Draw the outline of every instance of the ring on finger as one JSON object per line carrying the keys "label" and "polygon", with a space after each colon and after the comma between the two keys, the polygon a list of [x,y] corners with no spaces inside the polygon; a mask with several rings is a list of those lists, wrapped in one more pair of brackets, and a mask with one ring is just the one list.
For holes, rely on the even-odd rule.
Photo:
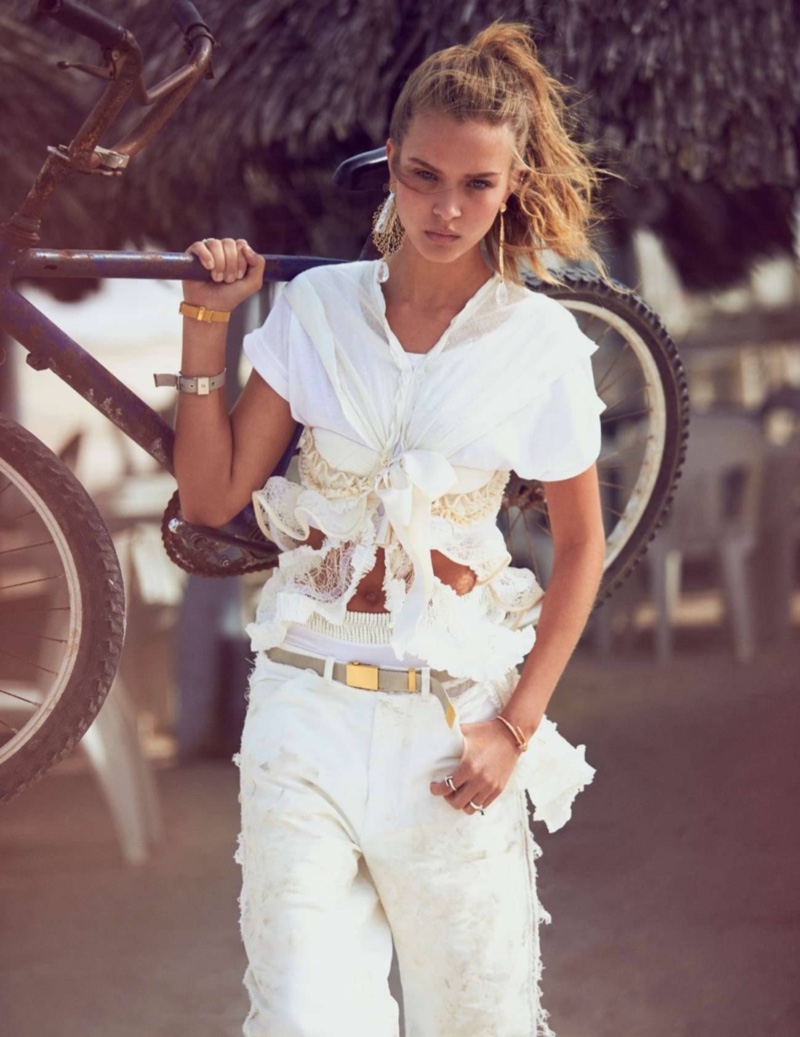
{"label": "ring on finger", "polygon": [[470,800],[469,805],[482,815],[486,814],[485,813],[485,808],[480,805],[476,804],[474,801]]}
{"label": "ring on finger", "polygon": [[452,792],[456,792],[457,788],[454,783],[452,774],[445,776],[444,782]]}

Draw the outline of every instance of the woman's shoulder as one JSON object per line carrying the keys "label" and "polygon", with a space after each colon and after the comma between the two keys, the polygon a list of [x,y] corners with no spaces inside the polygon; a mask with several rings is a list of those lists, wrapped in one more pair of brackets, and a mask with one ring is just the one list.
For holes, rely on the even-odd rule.
{"label": "woman's shoulder", "polygon": [[562,303],[547,293],[541,283],[535,283],[531,284],[524,282],[510,286],[509,301],[516,303],[517,307],[523,312],[551,318],[557,321],[563,319],[562,314],[570,315]]}
{"label": "woman's shoulder", "polygon": [[561,300],[539,288],[508,284],[507,301],[497,304],[493,312],[498,322],[484,333],[496,347],[490,353],[494,367],[509,383],[520,376],[541,389],[592,355],[599,346],[584,333],[576,317]]}
{"label": "woman's shoulder", "polygon": [[344,292],[362,287],[372,273],[374,265],[372,261],[358,260],[343,262],[326,262],[303,271],[290,282],[291,294],[313,291],[319,294],[331,292]]}

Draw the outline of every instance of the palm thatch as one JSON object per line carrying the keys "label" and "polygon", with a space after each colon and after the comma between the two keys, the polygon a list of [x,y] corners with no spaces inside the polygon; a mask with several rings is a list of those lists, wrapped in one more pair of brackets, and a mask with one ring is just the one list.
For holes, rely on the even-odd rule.
{"label": "palm thatch", "polygon": [[[134,162],[116,207],[124,224],[177,248],[203,233],[246,232],[264,249],[352,254],[357,242],[353,224],[363,228],[376,200],[345,197],[330,186],[330,172],[344,156],[384,141],[391,106],[407,73],[429,52],[454,42],[463,42],[495,18],[531,23],[545,64],[584,96],[576,109],[600,161],[625,175],[628,185],[614,188],[613,201],[627,225],[645,223],[665,231],[688,282],[698,284],[735,278],[762,249],[789,247],[788,198],[800,179],[800,14],[793,0],[637,0],[444,0],[423,6],[413,0],[249,0],[233,5],[223,0],[197,0],[220,44],[215,56],[215,80],[200,85],[177,120],[149,152]],[[179,42],[162,0],[107,0],[103,9],[131,27],[148,55],[150,81],[179,61]],[[729,255],[728,221],[765,205],[768,216],[738,243],[739,263],[718,261]],[[686,214],[707,211],[710,196],[717,219],[704,221],[702,242],[712,262],[697,262],[698,227]]]}

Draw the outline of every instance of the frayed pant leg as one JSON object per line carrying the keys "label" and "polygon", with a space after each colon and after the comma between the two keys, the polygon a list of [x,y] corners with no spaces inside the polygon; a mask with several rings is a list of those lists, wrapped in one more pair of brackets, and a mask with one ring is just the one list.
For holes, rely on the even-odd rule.
{"label": "frayed pant leg", "polygon": [[457,767],[463,747],[463,735],[443,723],[441,706],[435,699],[386,697],[376,718],[374,748],[384,761],[374,769],[363,847],[394,936],[400,970],[407,1037],[552,1037],[540,999],[539,922],[550,921],[538,902],[534,861],[539,852],[531,836],[524,790],[512,780],[483,816],[457,811],[429,791],[430,780],[440,780]]}
{"label": "frayed pant leg", "polygon": [[369,695],[344,689],[344,696],[315,676],[272,664],[272,678],[257,670],[251,682],[250,700],[240,756],[242,830],[238,858],[242,866],[241,929],[249,963],[244,981],[252,1004],[243,1031],[246,1037],[394,1037],[398,1032],[398,1007],[387,987],[392,951],[389,927],[359,846],[359,830],[367,797],[365,769],[374,704]]}

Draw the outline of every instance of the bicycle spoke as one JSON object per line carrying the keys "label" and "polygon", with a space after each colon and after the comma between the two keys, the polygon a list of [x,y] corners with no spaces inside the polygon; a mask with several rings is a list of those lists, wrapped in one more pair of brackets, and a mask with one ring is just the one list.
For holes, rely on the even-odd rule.
{"label": "bicycle spoke", "polygon": [[29,510],[12,517],[7,517],[5,521],[7,526],[11,526],[13,524],[18,524],[23,519],[29,518],[32,516],[36,515],[35,509],[29,509]]}
{"label": "bicycle spoke", "polygon": [[40,704],[38,701],[33,701],[24,697],[5,688],[0,688],[0,696],[5,696],[24,703],[36,709]]}
{"label": "bicycle spoke", "polygon": [[598,459],[598,463],[607,466],[610,459],[617,458],[621,458],[626,454],[636,451],[641,452],[644,443],[641,440],[625,446],[617,447],[607,453],[603,454],[602,459]]}
{"label": "bicycle spoke", "polygon": [[55,545],[51,539],[31,544],[24,545],[17,547],[0,550],[0,556],[17,552],[33,549],[39,547],[44,547],[48,546],[55,547]]}
{"label": "bicycle spoke", "polygon": [[34,639],[47,641],[58,644],[66,644],[67,640],[64,638],[56,637],[18,628],[8,626],[4,626],[2,631],[6,631]]}
{"label": "bicycle spoke", "polygon": [[[609,384],[604,384],[602,390],[599,394],[607,393],[612,389],[630,373],[624,370]],[[641,391],[647,387],[647,381],[643,379],[642,383],[637,391]],[[636,377],[641,377],[640,375]]]}
{"label": "bicycle spoke", "polygon": [[595,343],[598,344],[611,329],[610,324],[605,324],[605,328],[601,333],[599,339],[595,339],[589,330],[597,322],[604,319],[597,314],[593,313],[587,314],[586,311],[579,311],[584,318],[589,317],[583,324],[580,320],[578,322],[582,332]]}
{"label": "bicycle spoke", "polygon": [[601,421],[616,420],[623,418],[628,417],[627,411],[624,415],[619,415],[615,417],[609,413],[613,411],[627,401],[639,395],[646,390],[646,386],[642,385],[633,390],[625,396],[609,405],[601,418]]}
{"label": "bicycle spoke", "polygon": [[35,579],[7,585],[0,587],[0,592],[21,587],[33,585],[53,580],[59,580],[64,579],[64,574],[60,573],[51,576],[41,577]]}
{"label": "bicycle spoke", "polygon": [[629,343],[627,341],[623,343],[623,348],[620,350],[606,369],[599,377],[597,384],[598,392],[602,395],[601,389],[605,384],[605,379],[608,378],[616,365],[622,358],[627,350],[631,348]]}
{"label": "bicycle spoke", "polygon": [[2,648],[0,648],[0,655],[10,658],[48,674],[52,676],[56,676],[56,671],[47,667],[43,666],[28,659],[22,656],[17,655]]}
{"label": "bicycle spoke", "polygon": [[616,482],[610,480],[604,479],[598,479],[598,485],[614,489],[618,489],[623,490],[628,488],[626,483]]}
{"label": "bicycle spoke", "polygon": [[[627,420],[627,419],[649,415],[651,412],[650,408],[646,408],[635,411],[626,411],[623,418]],[[611,418],[608,420],[620,420],[620,416],[616,418]],[[604,423],[604,416],[601,416],[600,421]]]}

